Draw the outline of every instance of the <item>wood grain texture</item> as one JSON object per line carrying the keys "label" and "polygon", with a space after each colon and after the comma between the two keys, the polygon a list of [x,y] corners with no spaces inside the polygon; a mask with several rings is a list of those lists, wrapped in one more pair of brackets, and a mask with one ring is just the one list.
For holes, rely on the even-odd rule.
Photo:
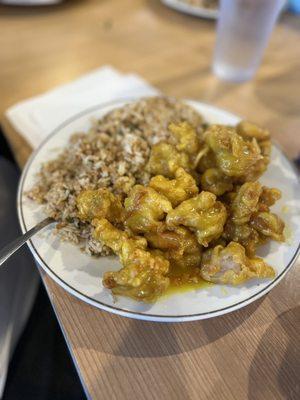
{"label": "wood grain texture", "polygon": [[[47,90],[104,64],[111,64],[125,72],[137,72],[168,95],[198,99],[224,108],[266,125],[290,156],[296,156],[300,147],[299,83],[300,79],[300,20],[292,16],[284,15],[274,32],[257,77],[253,81],[238,85],[219,81],[210,72],[215,33],[214,23],[182,15],[166,8],[155,0],[70,0],[60,6],[33,9],[0,7],[0,24],[1,28],[0,113],[16,102]],[[95,399],[213,399],[249,399],[253,400],[296,399],[300,398],[299,367],[300,285],[300,264],[298,263],[287,276],[268,296],[243,309],[228,315],[210,320],[181,324],[158,324],[132,320],[108,314],[87,305],[66,293],[48,277],[43,274],[43,279],[89,397]],[[31,151],[30,147],[3,117],[2,124],[19,163],[23,166]]]}

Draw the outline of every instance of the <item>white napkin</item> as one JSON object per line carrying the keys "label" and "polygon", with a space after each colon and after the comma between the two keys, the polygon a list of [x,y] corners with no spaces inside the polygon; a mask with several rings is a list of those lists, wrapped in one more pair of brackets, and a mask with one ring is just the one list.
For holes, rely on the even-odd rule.
{"label": "white napkin", "polygon": [[56,88],[39,96],[23,101],[11,107],[7,110],[5,115],[13,126],[29,143],[35,149],[45,137],[54,129],[69,118],[82,111],[90,107],[113,100],[129,97],[148,96],[158,94],[158,91],[152,87],[137,75],[131,74],[122,74],[111,67],[105,66],[89,73],[72,82]]}

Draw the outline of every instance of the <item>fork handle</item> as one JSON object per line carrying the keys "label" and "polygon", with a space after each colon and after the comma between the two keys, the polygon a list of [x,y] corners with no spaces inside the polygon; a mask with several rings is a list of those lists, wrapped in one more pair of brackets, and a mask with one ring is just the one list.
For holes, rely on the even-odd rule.
{"label": "fork handle", "polygon": [[54,222],[54,219],[53,219],[49,217],[43,220],[21,236],[17,238],[0,250],[0,266],[25,243],[34,235],[42,229],[47,226]]}

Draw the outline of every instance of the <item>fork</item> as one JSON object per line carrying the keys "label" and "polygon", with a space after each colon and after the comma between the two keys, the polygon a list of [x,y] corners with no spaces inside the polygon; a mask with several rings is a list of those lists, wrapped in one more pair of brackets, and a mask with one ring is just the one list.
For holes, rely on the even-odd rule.
{"label": "fork", "polygon": [[5,246],[4,248],[0,250],[0,266],[9,258],[35,234],[47,226],[55,222],[54,218],[48,217],[40,222],[24,234]]}

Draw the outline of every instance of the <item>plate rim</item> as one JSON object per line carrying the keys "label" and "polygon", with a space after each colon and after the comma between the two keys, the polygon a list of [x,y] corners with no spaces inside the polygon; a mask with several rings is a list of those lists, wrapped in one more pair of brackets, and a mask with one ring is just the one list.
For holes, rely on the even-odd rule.
{"label": "plate rim", "polygon": [[[247,298],[231,305],[216,310],[193,314],[181,315],[170,315],[146,314],[142,312],[126,310],[115,306],[111,306],[82,293],[78,290],[66,282],[53,271],[43,259],[36,248],[31,239],[27,243],[27,244],[34,258],[49,276],[69,293],[83,301],[98,308],[111,313],[131,318],[156,322],[185,322],[206,319],[226,314],[244,307],[260,298],[269,292],[272,288],[278,284],[295,263],[300,252],[300,241],[294,254],[282,272],[266,286],[258,292]],[[60,124],[48,134],[29,158],[22,172],[18,187],[17,196],[17,206],[18,218],[21,228],[23,234],[28,231],[23,213],[23,205],[22,199],[24,192],[23,187],[31,165],[39,152],[53,136],[57,135],[59,131],[71,123],[87,114],[100,109],[124,103],[138,101],[140,97],[126,97],[95,105],[75,114]],[[195,100],[183,99],[183,101],[192,105],[196,104],[211,108],[229,115],[235,118],[241,118],[239,116],[219,107]],[[273,142],[273,144],[280,152],[298,178],[299,183],[299,177],[294,166],[278,144]]]}

